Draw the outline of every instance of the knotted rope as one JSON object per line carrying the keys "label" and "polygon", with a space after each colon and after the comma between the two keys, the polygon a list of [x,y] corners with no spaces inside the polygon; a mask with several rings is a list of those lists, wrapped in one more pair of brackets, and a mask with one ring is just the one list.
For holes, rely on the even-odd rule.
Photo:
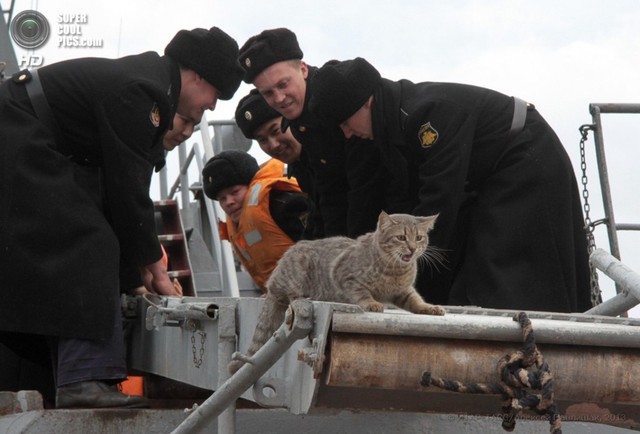
{"label": "knotted rope", "polygon": [[[447,390],[463,393],[488,394],[502,394],[503,429],[507,431],[514,431],[516,416],[524,409],[531,409],[542,415],[548,414],[551,434],[562,434],[561,421],[554,402],[553,381],[551,370],[536,346],[531,323],[525,311],[514,315],[513,320],[519,322],[522,329],[524,345],[522,350],[504,356],[497,362],[497,374],[500,379],[499,383],[492,384],[476,383],[465,383],[433,376],[429,371],[424,371],[420,385],[427,387],[431,385]],[[529,394],[527,390],[540,390],[540,394]],[[534,363],[537,369],[533,372],[527,371]]]}

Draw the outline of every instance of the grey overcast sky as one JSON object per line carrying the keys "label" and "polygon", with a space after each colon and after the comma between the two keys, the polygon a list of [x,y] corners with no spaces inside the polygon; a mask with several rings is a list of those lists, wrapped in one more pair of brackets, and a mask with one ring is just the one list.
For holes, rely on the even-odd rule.
{"label": "grey overcast sky", "polygon": [[[29,60],[29,56],[40,56],[45,64],[69,58],[86,56],[117,57],[149,50],[161,52],[177,30],[216,26],[230,34],[241,45],[251,36],[267,28],[288,27],[296,33],[308,64],[320,67],[326,60],[364,57],[377,67],[385,78],[468,83],[493,89],[533,102],[558,133],[573,161],[579,181],[579,126],[591,122],[588,103],[640,103],[640,2],[633,0],[598,1],[594,0],[400,0],[393,2],[378,0],[274,0],[268,1],[222,0],[118,0],[95,2],[83,0],[15,0],[14,14],[30,9],[40,11],[51,24],[51,36],[44,47],[29,51],[16,47],[19,61]],[[640,207],[637,191],[640,179],[640,115],[604,115],[604,133],[617,222],[640,223]],[[589,186],[593,220],[603,216],[591,134],[588,143]],[[640,273],[640,233],[621,233],[622,261]],[[251,88],[244,83],[232,101],[219,103],[215,111],[207,113],[207,119],[231,119],[237,102]],[[83,49],[62,46],[59,37],[79,31],[82,38],[100,42],[101,47]],[[598,246],[609,250],[604,228],[596,230]],[[607,299],[614,292],[604,279]],[[70,23],[72,16],[80,14],[81,22]],[[8,7],[10,0],[0,0],[3,7]]]}

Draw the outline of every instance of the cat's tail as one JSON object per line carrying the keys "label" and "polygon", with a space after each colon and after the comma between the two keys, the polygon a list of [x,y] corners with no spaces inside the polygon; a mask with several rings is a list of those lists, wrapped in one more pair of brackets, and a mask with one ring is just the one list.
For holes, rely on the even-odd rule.
{"label": "cat's tail", "polygon": [[[259,315],[256,328],[251,342],[247,351],[246,356],[253,356],[269,339],[284,321],[286,310],[289,305],[279,300],[269,292],[265,300],[261,311]],[[238,360],[234,360],[229,363],[228,367],[230,374],[234,373],[243,366],[245,362]]]}

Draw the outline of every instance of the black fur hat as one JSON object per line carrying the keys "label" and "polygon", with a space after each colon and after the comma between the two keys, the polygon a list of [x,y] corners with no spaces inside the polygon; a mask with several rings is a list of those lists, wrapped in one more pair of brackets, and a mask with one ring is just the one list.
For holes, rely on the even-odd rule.
{"label": "black fur hat", "polygon": [[233,38],[217,27],[213,27],[209,30],[198,28],[191,30],[182,30],[178,32],[165,48],[165,54],[187,68],[192,69],[220,91],[220,100],[230,100],[240,85],[244,71],[238,62],[238,44]]}
{"label": "black fur hat", "polygon": [[259,34],[249,38],[240,50],[239,57],[240,64],[245,71],[244,82],[251,83],[258,74],[268,67],[278,62],[294,59],[303,59],[303,53],[298,44],[297,37],[291,30],[284,28],[275,28],[277,29],[264,30]]}
{"label": "black fur hat", "polygon": [[260,168],[255,158],[246,152],[235,150],[228,150],[220,153],[211,158],[206,164],[202,171],[203,183],[203,191],[209,199],[217,200],[217,196],[221,190],[236,185],[249,185]]}
{"label": "black fur hat", "polygon": [[252,89],[250,93],[241,99],[235,111],[235,119],[236,123],[246,137],[253,140],[255,130],[266,122],[282,116],[278,111],[269,106],[257,89]]}
{"label": "black fur hat", "polygon": [[361,108],[381,83],[381,75],[369,62],[359,57],[352,60],[340,61],[329,61],[319,69],[314,77],[309,104],[309,110],[320,119],[336,124],[340,124],[345,121]]}

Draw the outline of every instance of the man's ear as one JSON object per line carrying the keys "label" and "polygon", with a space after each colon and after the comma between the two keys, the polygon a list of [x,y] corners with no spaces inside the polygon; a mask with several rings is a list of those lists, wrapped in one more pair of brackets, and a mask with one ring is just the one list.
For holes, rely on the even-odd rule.
{"label": "man's ear", "polygon": [[194,78],[194,82],[198,84],[199,84],[204,80],[201,75],[194,71],[193,72]]}
{"label": "man's ear", "polygon": [[187,68],[181,69],[181,80],[183,84],[185,83],[196,82],[196,83],[203,79],[202,78],[202,77],[194,71],[190,69]]}
{"label": "man's ear", "polygon": [[373,95],[371,95],[367,100],[364,105],[365,105],[367,109],[370,109],[373,103]]}

